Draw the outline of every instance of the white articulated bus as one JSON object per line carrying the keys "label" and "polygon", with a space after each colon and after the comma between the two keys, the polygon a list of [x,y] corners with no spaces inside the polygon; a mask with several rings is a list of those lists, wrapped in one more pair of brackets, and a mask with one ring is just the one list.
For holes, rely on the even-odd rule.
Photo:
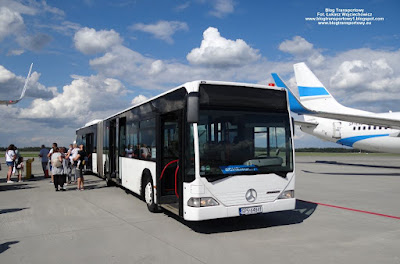
{"label": "white articulated bus", "polygon": [[107,118],[89,123],[84,127],[77,130],[77,142],[84,144],[90,156],[87,168],[105,179],[108,184],[117,184],[143,197],[150,211],[157,211],[162,207],[189,221],[195,221],[295,209],[294,191],[295,183],[293,137],[293,128],[285,89],[251,84],[208,81],[193,81],[185,84]]}

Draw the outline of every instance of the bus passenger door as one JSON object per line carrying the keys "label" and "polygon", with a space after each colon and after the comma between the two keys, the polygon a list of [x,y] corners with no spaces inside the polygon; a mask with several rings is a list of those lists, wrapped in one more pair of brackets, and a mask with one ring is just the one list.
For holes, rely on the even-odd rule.
{"label": "bus passenger door", "polygon": [[93,171],[92,160],[92,156],[94,145],[94,134],[92,133],[88,134],[86,134],[86,148],[85,150],[88,156],[88,161],[86,164],[86,169],[90,171]]}
{"label": "bus passenger door", "polygon": [[117,177],[118,171],[117,172],[118,152],[117,131],[117,120],[112,120],[110,121],[109,142],[109,171],[111,179],[112,180],[116,182],[117,181]]}
{"label": "bus passenger door", "polygon": [[179,110],[178,112],[170,113],[161,116],[160,129],[161,133],[160,138],[161,138],[160,151],[158,166],[157,193],[160,204],[166,209],[174,213],[179,214],[179,197],[181,193],[182,186],[181,181],[181,169],[179,169],[181,154],[180,155],[181,128],[180,124],[181,120],[181,113]]}
{"label": "bus passenger door", "polygon": [[118,173],[117,174],[118,180],[121,184],[122,182],[122,157],[126,156],[125,155],[126,143],[126,119],[124,116],[123,118],[119,118],[119,123],[118,132],[119,130],[118,145],[119,145],[118,150],[116,162],[117,162],[117,169],[116,169]]}

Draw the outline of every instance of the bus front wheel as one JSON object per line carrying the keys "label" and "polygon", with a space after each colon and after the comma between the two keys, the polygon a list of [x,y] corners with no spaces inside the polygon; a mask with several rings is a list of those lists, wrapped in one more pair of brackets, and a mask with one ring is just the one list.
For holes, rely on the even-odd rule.
{"label": "bus front wheel", "polygon": [[146,177],[144,188],[144,199],[150,212],[158,212],[158,206],[155,204],[154,199],[154,189],[152,180],[150,176],[148,174]]}
{"label": "bus front wheel", "polygon": [[107,187],[109,187],[114,186],[114,182],[113,181],[106,178],[106,183]]}
{"label": "bus front wheel", "polygon": [[144,201],[145,201],[150,212],[155,212],[156,210],[157,205],[154,202],[154,191],[153,182],[150,177],[150,176],[147,175],[145,182],[144,189]]}

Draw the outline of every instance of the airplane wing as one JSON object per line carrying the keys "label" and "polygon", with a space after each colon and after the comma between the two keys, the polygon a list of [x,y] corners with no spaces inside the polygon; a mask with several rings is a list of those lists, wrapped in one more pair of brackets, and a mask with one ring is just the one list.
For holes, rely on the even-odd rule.
{"label": "airplane wing", "polygon": [[370,125],[387,127],[395,129],[400,129],[400,119],[398,118],[383,117],[379,117],[379,114],[359,115],[337,113],[318,111],[312,111],[311,109],[312,114],[310,115],[315,115],[315,116],[327,118],[340,120],[350,122],[363,124]]}
{"label": "airplane wing", "polygon": [[319,124],[318,123],[303,121],[298,120],[294,120],[295,125],[306,127],[311,127],[309,128],[315,127]]}
{"label": "airplane wing", "polygon": [[32,62],[26,79],[25,82],[20,98],[15,100],[0,100],[0,105],[3,104],[7,105],[14,104],[18,103],[24,96],[26,91],[28,82],[31,74],[32,66],[33,68],[33,64]]}
{"label": "airplane wing", "polygon": [[[307,107],[302,104],[300,100],[285,84],[279,77],[276,73],[271,73],[277,86],[287,89],[289,93],[289,100],[291,111],[300,114],[312,115],[314,116],[350,122],[371,125],[387,127],[395,129],[400,129],[400,116],[396,116],[394,112],[390,118],[389,113],[385,114],[385,115],[361,111],[354,113],[353,109],[341,106],[336,109],[337,111],[335,112],[331,110],[329,111],[320,110],[323,109],[323,104],[320,104],[316,110],[310,103]],[[350,111],[345,111],[348,109]]]}

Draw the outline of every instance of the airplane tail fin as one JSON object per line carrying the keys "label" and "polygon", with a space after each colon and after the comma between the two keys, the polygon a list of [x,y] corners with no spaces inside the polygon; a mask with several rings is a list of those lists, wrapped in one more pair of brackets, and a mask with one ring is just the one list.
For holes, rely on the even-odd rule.
{"label": "airplane tail fin", "polygon": [[28,84],[31,73],[32,67],[33,67],[33,63],[31,63],[29,71],[26,79],[25,82],[23,89],[23,90],[19,99],[18,100],[18,101],[22,99],[25,95],[25,92],[27,88],[27,84]]}
{"label": "airplane tail fin", "polygon": [[326,111],[346,111],[348,108],[338,103],[335,99],[329,92],[326,88],[308,67],[303,61],[302,63],[293,64],[294,68],[295,76],[298,87],[299,92],[300,102],[306,107],[313,110]]}
{"label": "airplane tail fin", "polygon": [[305,63],[298,63],[294,65],[294,69],[296,80],[298,86],[300,99],[302,100],[314,98],[333,98],[329,92],[320,81],[308,67]]}

